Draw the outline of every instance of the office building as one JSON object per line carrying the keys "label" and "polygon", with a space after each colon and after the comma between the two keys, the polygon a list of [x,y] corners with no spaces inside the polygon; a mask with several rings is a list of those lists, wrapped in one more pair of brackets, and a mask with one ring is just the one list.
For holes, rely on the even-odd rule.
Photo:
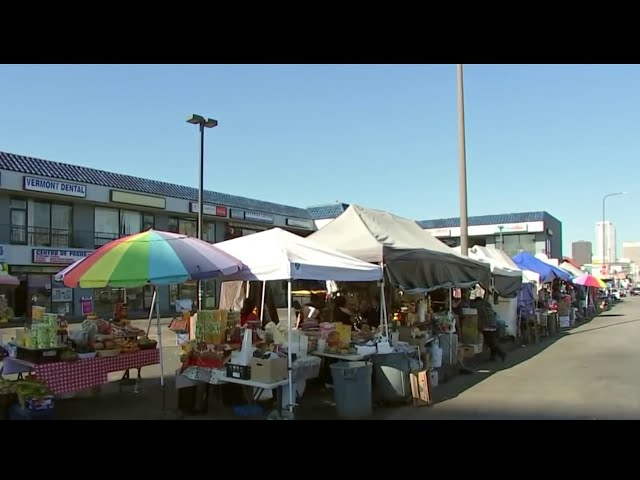
{"label": "office building", "polygon": [[[504,250],[509,256],[513,256],[520,252],[528,252],[533,254],[544,253],[550,258],[562,259],[562,223],[556,218],[546,212],[530,212],[526,213],[515,213],[468,217],[468,226],[469,247],[476,245],[493,245]],[[416,222],[423,228],[448,245],[454,247],[460,245],[460,218],[448,218],[447,219],[427,220]]]}
{"label": "office building", "polygon": [[[144,311],[150,307],[152,292],[150,287],[138,288],[70,289],[55,281],[54,277],[62,268],[86,256],[95,249],[117,238],[151,228],[197,236],[198,192],[195,188],[29,157],[0,152],[0,263],[5,271],[19,278],[20,286],[6,294],[16,316],[30,316],[31,305],[42,305],[49,311],[75,315],[82,314],[88,298],[96,314],[111,318],[114,304],[126,302],[130,312]],[[279,227],[306,236],[316,229],[308,211],[304,209],[210,191],[205,191],[203,238],[213,243],[275,227]],[[171,311],[178,299],[196,300],[196,282],[182,284],[159,287],[160,308],[164,312]],[[204,304],[208,309],[216,306],[218,282],[208,281],[204,283]]]}
{"label": "office building", "polygon": [[[617,243],[615,226],[611,221],[596,222],[596,243],[597,247],[595,256],[593,258],[592,263],[614,263],[617,259]],[[603,227],[604,229],[604,239],[605,243],[603,246]]]}
{"label": "office building", "polygon": [[592,244],[590,241],[582,241],[572,242],[572,258],[576,264],[581,267],[586,264],[590,264],[592,261],[592,257],[593,253]]}

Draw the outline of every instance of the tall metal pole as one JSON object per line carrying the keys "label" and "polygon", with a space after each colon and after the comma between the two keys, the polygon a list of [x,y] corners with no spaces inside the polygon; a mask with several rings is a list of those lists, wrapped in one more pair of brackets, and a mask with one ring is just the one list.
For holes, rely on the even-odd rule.
{"label": "tall metal pole", "polygon": [[[203,223],[204,201],[204,132],[205,126],[203,122],[199,125],[200,129],[200,153],[199,176],[198,207],[197,236],[201,241],[203,238]],[[197,295],[198,305],[198,309],[202,311],[202,300],[203,296],[202,287],[202,282],[198,280],[197,285],[198,297]]]}
{"label": "tall metal pole", "polygon": [[460,206],[460,228],[461,254],[468,257],[468,223],[467,200],[467,183],[466,160],[465,127],[464,104],[463,79],[463,69],[462,64],[457,64],[458,93],[458,118],[459,140],[459,184]]}

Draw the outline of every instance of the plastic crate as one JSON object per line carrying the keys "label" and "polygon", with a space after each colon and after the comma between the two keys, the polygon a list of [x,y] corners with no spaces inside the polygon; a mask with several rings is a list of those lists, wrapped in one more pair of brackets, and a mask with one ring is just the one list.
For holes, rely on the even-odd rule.
{"label": "plastic crate", "polygon": [[243,380],[250,380],[251,376],[251,366],[246,366],[231,364],[228,363],[226,366],[226,377],[233,378]]}

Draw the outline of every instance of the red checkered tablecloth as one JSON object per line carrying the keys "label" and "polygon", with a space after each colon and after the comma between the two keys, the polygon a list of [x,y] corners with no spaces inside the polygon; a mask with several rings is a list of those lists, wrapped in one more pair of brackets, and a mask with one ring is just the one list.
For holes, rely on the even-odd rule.
{"label": "red checkered tablecloth", "polygon": [[53,393],[57,395],[85,389],[102,385],[108,382],[108,373],[147,366],[159,363],[159,349],[143,350],[133,353],[121,354],[115,357],[100,357],[72,362],[59,362],[35,366],[34,372],[36,376],[46,384]]}
{"label": "red checkered tablecloth", "polygon": [[101,385],[108,381],[107,372],[101,358],[94,358],[92,359],[80,360],[73,362],[59,362],[41,365],[37,365],[34,370],[36,377],[45,383],[52,393],[57,395],[81,390]]}
{"label": "red checkered tablecloth", "polygon": [[132,353],[126,353],[113,357],[103,358],[101,359],[105,364],[106,372],[114,372],[137,368],[150,365],[158,364],[160,359],[159,354],[159,349],[155,348],[154,349],[142,350]]}

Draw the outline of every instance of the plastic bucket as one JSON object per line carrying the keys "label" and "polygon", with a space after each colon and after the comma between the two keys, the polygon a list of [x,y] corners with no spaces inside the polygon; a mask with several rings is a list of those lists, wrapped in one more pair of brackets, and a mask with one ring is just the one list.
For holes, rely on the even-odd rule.
{"label": "plastic bucket", "polygon": [[337,413],[340,418],[345,419],[360,419],[368,417],[372,415],[372,389],[371,382],[373,369],[371,364],[364,362],[337,362],[330,366],[332,375]]}

